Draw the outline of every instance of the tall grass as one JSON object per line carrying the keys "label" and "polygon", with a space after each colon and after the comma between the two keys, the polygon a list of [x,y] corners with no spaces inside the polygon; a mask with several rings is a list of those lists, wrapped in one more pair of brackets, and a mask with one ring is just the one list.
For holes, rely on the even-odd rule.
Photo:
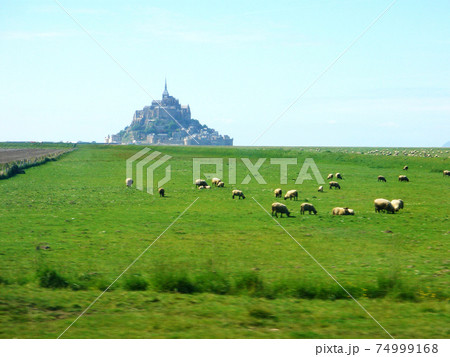
{"label": "tall grass", "polygon": [[[318,281],[305,279],[299,280],[288,280],[272,282],[267,282],[256,272],[245,272],[231,276],[216,272],[208,271],[192,275],[182,271],[159,271],[146,278],[139,274],[132,275],[124,277],[122,285],[113,286],[111,290],[119,288],[130,291],[143,291],[149,289],[159,292],[168,292],[184,294],[209,293],[220,295],[246,295],[271,299],[291,297],[301,299],[337,300],[355,298],[367,298],[371,299],[382,298],[389,296],[402,301],[418,301],[421,297],[419,284],[401,279],[398,273],[394,272],[383,273],[378,276],[376,283],[344,286],[347,292],[333,281],[329,280]],[[90,288],[97,288],[104,291],[112,282],[104,277],[93,278],[89,275],[85,274],[77,278],[71,278],[62,275],[54,269],[46,267],[38,270],[36,276],[41,287],[53,289],[62,288],[70,288],[74,290],[84,290]],[[444,292],[440,291],[434,294],[440,300],[449,298]],[[8,284],[11,282],[0,278],[0,284]]]}

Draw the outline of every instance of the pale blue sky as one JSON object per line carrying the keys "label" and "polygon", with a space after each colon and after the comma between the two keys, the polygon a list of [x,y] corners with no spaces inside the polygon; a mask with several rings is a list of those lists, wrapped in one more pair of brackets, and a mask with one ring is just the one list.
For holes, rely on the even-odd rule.
{"label": "pale blue sky", "polygon": [[[275,2],[239,1],[84,1],[60,0],[61,4],[128,70],[153,97],[159,99],[167,76],[169,93],[179,99],[182,104],[190,104],[193,118],[235,138],[235,145],[249,145],[392,1],[279,1]],[[450,1],[429,1],[399,0],[315,85],[307,94],[286,113],[274,127],[258,141],[256,145],[440,146],[450,139]],[[4,1],[0,1],[0,140],[102,141],[107,134],[116,133],[131,122],[134,111],[148,105],[152,99],[135,83],[52,1]]]}

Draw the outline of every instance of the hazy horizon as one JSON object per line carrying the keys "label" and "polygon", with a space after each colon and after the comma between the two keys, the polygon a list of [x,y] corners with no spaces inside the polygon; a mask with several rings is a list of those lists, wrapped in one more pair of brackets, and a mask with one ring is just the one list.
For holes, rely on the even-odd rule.
{"label": "hazy horizon", "polygon": [[[0,84],[0,141],[102,141],[106,135],[116,133],[131,123],[134,111],[150,104],[153,98],[160,99],[166,76],[169,93],[191,107],[192,117],[224,134],[232,136],[236,146],[249,146],[392,1],[368,2],[353,0],[315,3],[282,1],[276,4],[201,2],[187,4],[177,1],[152,6],[133,1],[127,3],[99,1],[59,1],[67,10],[145,89],[147,93],[137,84],[54,2],[23,1],[3,4],[0,16],[0,55],[2,80]],[[398,1],[319,80],[254,146],[397,147],[440,147],[450,141],[450,67],[450,26],[448,19],[450,2]]]}

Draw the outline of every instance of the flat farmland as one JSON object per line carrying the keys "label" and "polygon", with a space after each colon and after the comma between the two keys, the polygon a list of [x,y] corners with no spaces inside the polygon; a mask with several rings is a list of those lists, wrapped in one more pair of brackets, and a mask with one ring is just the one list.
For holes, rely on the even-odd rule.
{"label": "flat farmland", "polygon": [[0,146],[0,164],[4,164],[6,163],[43,157],[58,155],[64,152],[66,150],[58,149],[34,149],[36,148],[28,149],[24,149],[2,148]]}
{"label": "flat farmland", "polygon": [[[171,180],[164,184],[166,198],[125,186],[126,160],[144,148],[136,146],[80,145],[76,150],[44,165],[29,168],[26,175],[19,175],[0,182],[0,338],[56,338],[142,253],[146,251],[62,337],[67,338],[387,338],[390,334],[396,338],[447,338],[449,334],[449,212],[448,199],[450,179],[441,172],[449,167],[448,153],[428,148],[430,157],[378,155],[386,149],[331,148],[148,147],[170,157]],[[193,158],[213,158],[223,162],[225,187],[199,191],[193,184]],[[295,185],[300,166],[307,159],[313,159],[324,179],[331,173],[341,172],[340,190],[317,191],[318,185],[314,179]],[[402,199],[406,207],[395,214],[375,213],[373,203],[375,198]],[[280,185],[280,165],[270,165],[271,158],[297,158],[298,165],[288,167],[287,183]],[[270,209],[273,202],[285,203],[293,217],[271,218]],[[250,174],[241,157],[254,163],[266,159],[258,170],[265,182],[260,184]],[[273,190],[279,187],[284,191],[296,188],[300,194],[297,202],[274,197]],[[354,208],[355,216],[332,216],[331,209],[336,206]],[[384,330],[319,266],[318,262],[383,326]],[[318,215],[300,215],[301,202],[313,203]],[[237,184],[230,184],[228,179],[229,165],[235,157],[236,161]],[[240,189],[247,195],[245,200],[231,199],[232,189]],[[165,176],[165,169],[162,165],[155,173],[155,182]],[[400,174],[407,174],[409,182],[398,182]],[[377,175],[384,175],[388,182],[377,182]],[[201,172],[213,172],[213,167],[206,165]],[[317,260],[313,260],[292,238]]]}

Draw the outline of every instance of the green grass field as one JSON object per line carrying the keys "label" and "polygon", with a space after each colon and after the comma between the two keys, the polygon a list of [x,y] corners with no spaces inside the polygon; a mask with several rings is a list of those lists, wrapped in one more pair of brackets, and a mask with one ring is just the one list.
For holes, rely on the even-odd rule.
{"label": "green grass field", "polygon": [[[294,238],[367,309],[390,334],[397,338],[447,338],[449,334],[448,298],[449,254],[448,236],[450,232],[448,199],[450,178],[442,176],[442,170],[450,168],[448,157],[415,157],[363,155],[330,148],[275,148],[161,147],[153,148],[171,156],[172,180],[164,185],[167,197],[162,198],[125,186],[125,161],[143,147],[129,146],[81,145],[75,151],[44,165],[27,169],[25,173],[0,182],[0,338],[55,338],[142,252],[197,198],[192,206],[65,334],[63,338],[388,338],[388,334],[352,300],[345,293],[257,203],[270,212],[271,204],[278,200],[286,204],[295,217],[277,219]],[[268,183],[260,185],[253,178],[247,186],[239,184],[248,173],[241,160],[237,161],[237,185],[229,185],[224,175],[225,187],[199,191],[192,183],[192,157],[224,157],[224,172],[228,173],[228,158],[268,158],[259,171]],[[326,190],[319,194],[316,181],[306,181],[301,185],[293,184],[299,171],[290,166],[287,185],[279,185],[279,165],[269,165],[270,158],[293,158],[301,164],[307,158],[313,158],[324,178],[329,173],[342,172],[341,190]],[[404,199],[405,208],[395,215],[374,213],[373,199]],[[275,199],[272,191],[277,188],[299,190],[299,202]],[[356,216],[332,216],[331,209],[337,206],[354,208]],[[312,202],[318,211],[317,215],[299,215],[300,203]],[[396,181],[404,164],[409,164],[408,183]],[[230,199],[233,188],[243,189],[247,199]],[[377,175],[385,175],[387,183],[377,182]],[[156,175],[163,176],[163,166]]]}

